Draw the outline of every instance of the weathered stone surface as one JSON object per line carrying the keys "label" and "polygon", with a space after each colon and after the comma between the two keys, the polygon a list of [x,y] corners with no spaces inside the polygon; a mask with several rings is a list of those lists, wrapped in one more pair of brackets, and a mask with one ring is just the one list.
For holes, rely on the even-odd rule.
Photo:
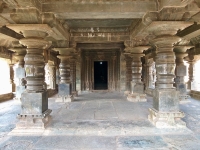
{"label": "weathered stone surface", "polygon": [[186,123],[180,119],[184,117],[184,113],[182,112],[174,111],[168,112],[170,111],[166,112],[158,111],[157,110],[153,108],[154,109],[149,109],[149,113],[148,118],[150,122],[158,128],[175,128],[179,127],[177,128],[184,127],[182,128],[186,127]]}
{"label": "weathered stone surface", "polygon": [[16,128],[12,131],[17,133],[21,132],[20,129],[25,129],[25,132],[29,132],[31,131],[26,131],[28,128],[28,130],[31,129],[32,133],[35,128],[37,132],[37,129],[41,129],[40,132],[43,131],[49,122],[50,120],[50,114],[52,110],[48,109],[47,110],[40,114],[32,115],[21,114],[17,116],[19,120],[19,122],[17,122],[16,127]]}
{"label": "weathered stone surface", "polygon": [[133,94],[134,93],[138,93],[143,94],[144,92],[144,87],[143,83],[135,83],[133,80],[131,83],[132,89]]}
{"label": "weathered stone surface", "polygon": [[58,85],[58,92],[59,96],[66,96],[71,95],[71,84],[63,83],[62,83]]}
{"label": "weathered stone surface", "polygon": [[167,142],[166,144],[165,141],[161,138],[163,137],[157,136],[140,136],[136,137],[125,137],[116,139],[118,140],[118,150],[122,150],[137,149],[154,149],[163,148],[167,146]]}
{"label": "weathered stone surface", "polygon": [[146,96],[146,94],[136,93],[130,93],[129,95],[128,93],[127,99],[128,101],[135,102],[146,102],[147,101]]}
{"label": "weathered stone surface", "polygon": [[187,70],[185,65],[179,65],[179,67],[178,65],[176,69],[178,70],[176,70],[177,74],[177,76],[186,76]]}
{"label": "weathered stone surface", "polygon": [[[157,149],[185,149],[183,150],[192,149],[198,149],[200,140],[199,135],[200,130],[199,129],[200,117],[199,101],[193,99],[189,99],[190,103],[180,104],[181,110],[185,112],[184,122],[187,122],[187,127],[177,128],[168,128],[162,129],[154,127],[147,119],[148,112],[147,108],[151,107],[153,101],[152,97],[147,96],[147,102],[143,103],[134,103],[126,101],[126,97],[119,93],[99,92],[93,92],[91,93],[83,93],[78,96],[73,103],[64,104],[62,103],[55,103],[55,97],[49,99],[49,107],[53,110],[52,114],[52,118],[44,131],[38,133],[39,129],[30,129],[28,133],[24,128],[18,128],[18,133],[16,130],[12,131],[15,126],[16,120],[17,122],[16,116],[20,111],[19,107],[20,105],[19,101],[14,100],[2,102],[0,106],[0,149],[16,149],[14,148],[23,149],[43,149],[47,148],[49,149],[56,148],[73,150],[82,149],[102,150],[102,148],[110,150],[113,149],[125,150],[140,149],[152,150]],[[94,117],[95,112],[98,112],[98,116],[103,116],[103,120],[99,120]],[[118,119],[112,119],[112,115],[118,116]],[[110,108],[113,114],[105,113],[108,112]],[[176,114],[182,115],[181,112]]]}
{"label": "weathered stone surface", "polygon": [[40,115],[45,111],[48,109],[48,97],[47,92],[34,93],[30,93],[24,92],[23,94],[22,92],[21,101],[22,105],[21,106],[21,114],[24,115]]}
{"label": "weathered stone surface", "polygon": [[179,111],[179,92],[175,91],[177,90],[171,89],[155,89],[154,91],[154,95],[153,108],[154,108],[159,111],[162,112],[173,112],[171,111],[175,112]]}
{"label": "weathered stone surface", "polygon": [[1,94],[0,97],[0,101],[3,101],[13,99],[13,95],[14,97],[13,93],[8,93],[6,94]]}

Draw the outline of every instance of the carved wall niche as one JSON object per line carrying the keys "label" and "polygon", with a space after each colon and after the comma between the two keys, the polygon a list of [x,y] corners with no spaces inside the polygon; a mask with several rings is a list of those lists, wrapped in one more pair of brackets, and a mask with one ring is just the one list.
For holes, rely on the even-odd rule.
{"label": "carved wall niche", "polygon": [[119,67],[120,61],[120,52],[117,48],[116,50],[83,50],[81,55],[82,59],[81,74],[81,90],[86,91],[94,90],[94,62],[97,61],[107,61],[108,65],[108,76],[107,74],[108,80],[108,90],[112,90],[114,91],[119,90],[120,86],[120,65]]}

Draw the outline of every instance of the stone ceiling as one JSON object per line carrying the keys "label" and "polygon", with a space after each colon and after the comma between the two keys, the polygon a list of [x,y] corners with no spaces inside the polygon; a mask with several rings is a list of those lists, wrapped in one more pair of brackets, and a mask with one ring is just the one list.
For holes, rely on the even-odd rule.
{"label": "stone ceiling", "polygon": [[137,22],[137,18],[136,20],[130,19],[69,19],[71,20],[67,19],[65,21],[67,25],[71,28],[85,28],[83,27],[87,28],[87,27],[89,28],[94,27],[98,28],[99,26],[99,28],[104,27],[116,28],[117,27],[122,27],[126,28],[131,26],[129,25],[131,25],[133,21]]}
{"label": "stone ceiling", "polygon": [[[96,42],[98,46],[105,47],[109,43],[115,47],[125,42],[125,46],[140,46],[149,45],[151,40],[156,37],[153,31],[160,30],[157,32],[162,32],[163,30],[172,30],[176,29],[175,34],[179,31],[183,31],[187,27],[191,25],[195,22],[199,23],[200,9],[200,0],[0,0],[0,26],[6,26],[8,31],[11,29],[16,34],[9,34],[10,38],[6,38],[7,41],[0,45],[10,47],[9,41],[10,42],[19,40],[19,36],[23,36],[21,30],[23,30],[19,24],[34,24],[47,24],[46,30],[50,33],[46,40],[52,41],[54,47],[64,47],[75,46],[82,43],[93,45],[93,47]],[[179,43],[183,45],[186,44],[191,44],[184,31],[185,40],[184,37]],[[195,34],[190,34],[191,35],[199,36],[199,28],[195,29]],[[0,39],[1,42],[3,37],[5,41],[5,36],[3,36]],[[198,39],[190,36],[191,39]]]}

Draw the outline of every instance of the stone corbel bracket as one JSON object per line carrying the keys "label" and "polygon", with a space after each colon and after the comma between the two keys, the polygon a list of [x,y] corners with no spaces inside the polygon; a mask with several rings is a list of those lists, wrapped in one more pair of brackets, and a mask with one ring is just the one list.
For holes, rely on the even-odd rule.
{"label": "stone corbel bracket", "polygon": [[[55,33],[55,31],[47,24],[11,24],[6,26],[11,29],[20,34],[22,34],[22,32],[26,30],[37,31],[42,31],[47,33],[49,35],[45,38],[48,40],[50,39],[55,40],[59,40],[63,38],[59,37],[57,33]],[[47,46],[48,48],[48,45]]]}
{"label": "stone corbel bracket", "polygon": [[[24,26],[30,25],[31,23],[34,27],[35,25],[37,26],[42,24],[46,24],[51,28],[52,32],[46,39],[49,40],[53,41],[58,40],[65,40],[69,41],[70,34],[69,31],[69,27],[68,29],[65,25],[65,30],[61,22],[55,17],[53,13],[43,13],[41,12],[37,9],[33,7],[31,8],[18,8],[14,9],[14,13],[11,13],[10,16],[13,21],[17,24],[24,24]],[[14,30],[16,29],[11,28]],[[10,26],[9,24],[8,26]],[[15,24],[14,25],[15,27]]]}

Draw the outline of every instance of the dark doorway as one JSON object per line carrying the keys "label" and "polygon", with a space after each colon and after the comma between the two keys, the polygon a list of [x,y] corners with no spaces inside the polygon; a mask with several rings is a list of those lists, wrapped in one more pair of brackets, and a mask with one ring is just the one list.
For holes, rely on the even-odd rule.
{"label": "dark doorway", "polygon": [[108,88],[108,66],[107,61],[94,61],[94,90],[107,90]]}

